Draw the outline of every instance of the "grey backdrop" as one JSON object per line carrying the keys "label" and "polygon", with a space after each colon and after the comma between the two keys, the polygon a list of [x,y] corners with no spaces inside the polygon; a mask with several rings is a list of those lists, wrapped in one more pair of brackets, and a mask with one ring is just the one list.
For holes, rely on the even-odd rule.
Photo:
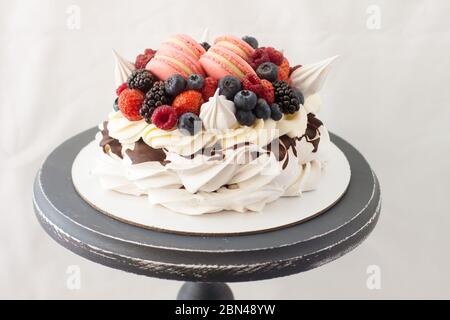
{"label": "grey backdrop", "polygon": [[[450,154],[450,41],[449,2],[445,0],[413,1],[350,0],[328,1],[226,1],[94,1],[12,1],[0,0],[0,196],[2,207],[0,218],[0,298],[173,298],[180,284],[176,282],[144,278],[99,266],[70,253],[55,243],[42,231],[34,217],[31,201],[31,189],[34,175],[49,152],[67,138],[101,121],[110,109],[114,97],[112,47],[130,59],[146,47],[156,48],[166,36],[182,31],[198,39],[207,26],[212,36],[227,33],[238,35],[252,34],[263,44],[282,48],[292,62],[306,64],[337,54],[341,55],[323,91],[324,110],[320,116],[332,131],[350,141],[366,156],[380,179],[384,200],[381,220],[371,237],[359,248],[341,259],[323,267],[300,275],[266,281],[231,285],[237,298],[288,299],[337,298],[450,298],[450,259],[447,248],[450,240],[450,208],[448,201],[450,186],[449,158]],[[381,273],[381,289],[369,291],[367,267],[377,265]],[[71,266],[80,269],[81,281],[79,290],[69,290],[67,281]],[[80,9],[80,28],[72,29],[71,13]]]}

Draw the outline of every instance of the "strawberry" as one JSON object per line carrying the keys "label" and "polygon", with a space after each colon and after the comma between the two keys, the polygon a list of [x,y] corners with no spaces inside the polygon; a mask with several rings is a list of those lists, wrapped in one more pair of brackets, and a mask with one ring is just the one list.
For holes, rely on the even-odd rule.
{"label": "strawberry", "polygon": [[204,85],[202,91],[202,97],[204,101],[208,101],[210,97],[214,96],[214,94],[217,89],[218,85],[218,81],[214,78],[210,77],[206,77],[204,80]]}
{"label": "strawberry", "polygon": [[263,88],[263,94],[262,98],[263,98],[267,101],[269,105],[273,104],[275,99],[274,90],[272,83],[269,81],[264,79],[260,81]]}
{"label": "strawberry", "polygon": [[128,120],[133,121],[137,121],[143,119],[139,112],[144,100],[144,94],[140,90],[127,88],[123,90],[120,94],[118,101],[119,108],[122,113]]}
{"label": "strawberry", "polygon": [[282,62],[279,66],[278,75],[278,80],[288,81],[290,70],[290,66],[288,61],[285,57]]}
{"label": "strawberry", "polygon": [[199,114],[200,108],[203,103],[202,93],[194,90],[189,90],[181,93],[174,98],[172,105],[179,117],[182,113],[191,112],[197,115]]}

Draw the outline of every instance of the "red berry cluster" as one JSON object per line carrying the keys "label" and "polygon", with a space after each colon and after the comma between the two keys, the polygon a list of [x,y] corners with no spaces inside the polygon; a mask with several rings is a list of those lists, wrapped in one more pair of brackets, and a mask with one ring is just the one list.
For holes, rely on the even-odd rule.
{"label": "red berry cluster", "polygon": [[270,104],[274,103],[274,89],[272,84],[269,80],[261,79],[255,75],[247,75],[242,82],[243,87],[245,90],[249,90],[255,93],[258,97],[266,100]]}
{"label": "red berry cluster", "polygon": [[[125,117],[131,121],[138,121],[143,119],[163,130],[169,130],[174,129],[177,124],[179,118],[186,113],[192,113],[198,117],[201,105],[214,95],[218,85],[218,81],[211,77],[204,78],[199,75],[191,75],[187,80],[175,75],[176,88],[168,80],[164,81],[157,81],[151,82],[157,78],[148,71],[144,69],[140,69],[131,74],[127,82],[119,86],[116,90],[118,97],[117,102],[118,108]],[[136,65],[143,66],[149,58],[140,54],[136,59]],[[166,92],[167,85],[172,90],[173,96]],[[147,49],[145,53],[153,53],[152,49]],[[174,94],[173,90],[177,90]]]}
{"label": "red berry cluster", "polygon": [[277,65],[281,64],[284,58],[283,54],[275,49],[271,47],[260,47],[262,48],[257,48],[252,55],[249,62],[252,67],[252,68],[256,70],[259,65],[266,62],[271,62]]}
{"label": "red berry cluster", "polygon": [[135,62],[135,67],[138,69],[144,69],[149,61],[153,58],[156,53],[156,51],[152,49],[145,49],[144,53],[137,56]]}
{"label": "red berry cluster", "polygon": [[[297,65],[292,68],[282,52],[272,47],[258,47],[255,38],[252,44],[255,49],[248,62],[257,74],[248,74],[241,80],[234,78],[231,83],[231,87],[223,88],[219,81],[212,77],[204,77],[200,75],[192,75],[185,79],[176,74],[174,79],[162,81],[145,69],[146,65],[155,56],[156,51],[152,49],[147,49],[136,57],[135,62],[136,69],[127,81],[118,87],[116,91],[118,97],[115,103],[115,110],[120,110],[125,117],[131,121],[138,121],[143,119],[163,130],[170,130],[175,128],[180,121],[183,114],[190,113],[189,117],[198,117],[201,105],[213,96],[218,87],[228,99],[232,100],[237,92],[234,88],[238,87],[242,90],[249,90],[256,94],[257,98],[265,100],[270,107],[280,107],[284,100],[280,98],[280,92],[276,91],[274,87],[281,87],[279,81],[284,81],[287,87],[287,81],[291,73],[301,66]],[[268,112],[262,108],[255,115],[266,118]],[[281,118],[281,114],[272,115],[272,118],[277,121]]]}

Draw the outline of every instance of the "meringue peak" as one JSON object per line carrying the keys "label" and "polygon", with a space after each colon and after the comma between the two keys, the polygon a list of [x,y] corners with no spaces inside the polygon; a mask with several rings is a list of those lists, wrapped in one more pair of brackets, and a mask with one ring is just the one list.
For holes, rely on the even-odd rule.
{"label": "meringue peak", "polygon": [[117,51],[113,49],[113,53],[115,60],[115,71],[114,69],[115,77],[115,83],[116,87],[118,87],[122,84],[127,81],[128,77],[130,76],[132,72],[135,68],[134,64],[120,56]]}
{"label": "meringue peak", "polygon": [[305,98],[315,94],[320,91],[328,75],[330,68],[331,64],[340,56],[335,56],[313,64],[303,66],[293,71],[290,77],[291,85],[292,86],[303,94]]}
{"label": "meringue peak", "polygon": [[235,107],[233,101],[227,100],[225,96],[219,94],[219,89],[217,89],[214,95],[205,103],[201,107],[200,113],[200,117],[206,130],[225,130],[234,128],[237,124],[237,120],[235,116]]}
{"label": "meringue peak", "polygon": [[206,29],[204,30],[201,38],[200,43],[205,42],[209,42],[209,30],[208,28],[204,28]]}

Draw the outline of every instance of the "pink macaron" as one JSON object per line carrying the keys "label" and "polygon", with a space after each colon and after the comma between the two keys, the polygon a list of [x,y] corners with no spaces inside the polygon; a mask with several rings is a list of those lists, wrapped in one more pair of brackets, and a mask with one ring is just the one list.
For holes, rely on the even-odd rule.
{"label": "pink macaron", "polygon": [[248,43],[237,37],[230,35],[225,35],[219,37],[215,39],[214,44],[215,46],[219,46],[224,47],[232,51],[238,55],[242,58],[248,62],[250,58],[254,51],[253,47],[251,47]]}
{"label": "pink macaron", "polygon": [[151,59],[145,68],[161,80],[165,80],[174,74],[179,74],[186,78],[191,74],[197,74],[204,75],[204,71],[200,63],[194,58],[190,55],[183,53],[183,51],[178,51],[172,48],[164,47],[166,48],[159,49],[152,60]]}
{"label": "pink macaron", "polygon": [[204,48],[196,41],[194,39],[187,35],[182,34],[178,34],[170,37],[165,40],[161,45],[160,49],[165,49],[169,48],[177,50],[182,52],[187,55],[191,56],[197,60],[206,52]]}
{"label": "pink macaron", "polygon": [[241,57],[237,54],[231,50],[227,49],[226,47],[213,45],[200,59],[200,63],[208,76],[210,76],[218,80],[228,75],[236,76],[239,79],[243,79],[246,75],[251,74],[256,74],[252,67]]}
{"label": "pink macaron", "polygon": [[145,68],[160,79],[165,80],[174,74],[179,74],[186,78],[193,73],[204,75],[204,71],[198,59],[206,52],[204,48],[193,39],[186,35],[179,34],[170,37],[164,41],[152,60],[151,59]]}

